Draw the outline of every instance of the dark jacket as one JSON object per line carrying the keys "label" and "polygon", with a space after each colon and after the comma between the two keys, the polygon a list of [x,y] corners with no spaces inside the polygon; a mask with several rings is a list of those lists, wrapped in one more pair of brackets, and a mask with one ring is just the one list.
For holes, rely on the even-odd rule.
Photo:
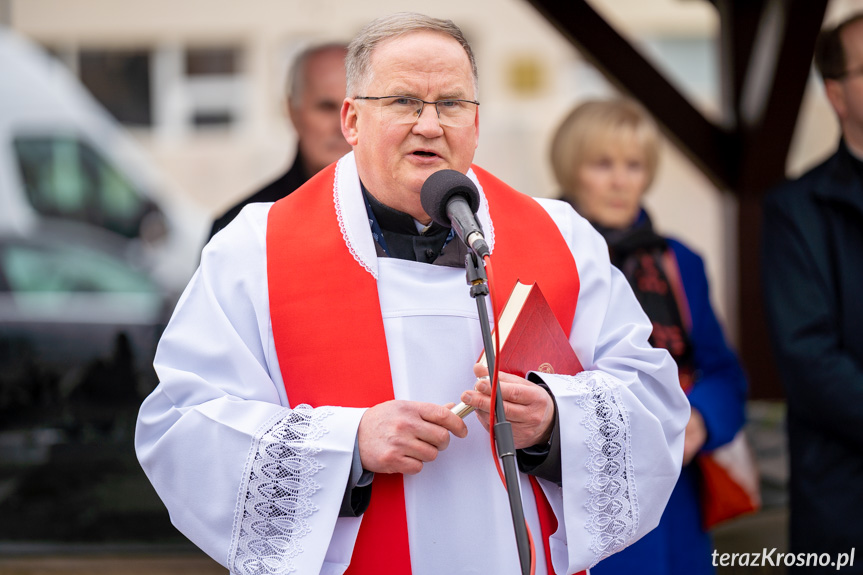
{"label": "dark jacket", "polygon": [[295,159],[289,170],[280,177],[257,192],[238,203],[227,211],[213,223],[209,237],[211,239],[215,234],[226,226],[239,214],[243,207],[250,203],[261,203],[274,202],[288,195],[306,182],[309,178],[303,166],[303,161],[298,147]]}
{"label": "dark jacket", "polygon": [[[791,544],[792,552],[821,553],[847,553],[863,544],[863,347],[863,166],[850,155],[843,142],[836,154],[798,179],[780,185],[765,198],[762,246],[765,308],[776,360],[787,395],[791,473],[790,480]],[[863,561],[859,562],[846,572],[863,573]]]}

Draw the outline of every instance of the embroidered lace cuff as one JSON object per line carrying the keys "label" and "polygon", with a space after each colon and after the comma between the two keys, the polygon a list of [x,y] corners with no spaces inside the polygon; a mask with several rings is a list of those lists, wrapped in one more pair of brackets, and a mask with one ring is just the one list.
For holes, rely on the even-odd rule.
{"label": "embroidered lace cuff", "polygon": [[231,549],[228,556],[228,564],[232,574],[284,574],[295,570],[294,559],[302,550],[302,540],[310,531],[308,519],[317,509],[310,498],[320,487],[313,477],[323,466],[314,457],[321,450],[313,443],[327,432],[324,421],[333,411],[327,408],[314,409],[307,405],[299,405],[288,413],[268,422],[256,436],[247,461],[235,516]]}
{"label": "embroidered lace cuff", "polygon": [[588,516],[586,528],[591,536],[590,548],[595,557],[595,564],[629,544],[636,534],[639,520],[631,450],[631,428],[628,414],[619,394],[619,382],[609,375],[598,371],[587,371],[567,378],[569,390],[577,394],[577,401],[584,414],[583,424],[588,432],[586,440],[589,456],[586,465],[588,472],[588,500],[585,504]]}

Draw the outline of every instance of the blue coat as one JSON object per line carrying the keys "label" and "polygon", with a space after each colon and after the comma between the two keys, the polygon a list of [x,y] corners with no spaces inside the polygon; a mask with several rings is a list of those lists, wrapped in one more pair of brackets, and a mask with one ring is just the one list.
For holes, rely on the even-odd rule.
{"label": "blue coat", "polygon": [[[728,345],[710,303],[708,284],[702,259],[680,242],[669,239],[668,243],[676,257],[692,319],[691,341],[696,371],[696,382],[689,396],[691,405],[702,413],[709,434],[703,450],[711,450],[730,441],[744,424],[747,387],[745,375],[735,354]],[[714,573],[711,556],[713,550],[710,535],[702,529],[696,469],[691,465],[684,468],[657,528],[628,548],[602,561],[590,571],[592,575],[631,574],[697,575]]]}

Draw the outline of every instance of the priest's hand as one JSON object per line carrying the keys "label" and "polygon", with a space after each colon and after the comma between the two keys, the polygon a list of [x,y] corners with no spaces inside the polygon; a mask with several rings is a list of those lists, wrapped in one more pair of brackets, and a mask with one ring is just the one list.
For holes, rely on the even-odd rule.
{"label": "priest's hand", "polygon": [[421,472],[424,462],[433,461],[449,444],[451,434],[461,438],[467,435],[467,425],[445,406],[429,403],[399,400],[392,400],[369,408],[361,418],[358,430],[358,439],[361,462],[364,469],[378,473],[401,473],[411,475]]}
{"label": "priest's hand", "polygon": [[[498,392],[502,396],[506,418],[512,426],[515,448],[520,449],[547,443],[551,435],[554,419],[554,403],[548,392],[540,386],[515,375],[501,372],[499,376],[499,385]],[[481,424],[488,430],[491,405],[491,388],[487,367],[477,363],[474,367],[474,372],[478,380],[474,389],[464,392],[461,397],[461,401],[473,407]]]}

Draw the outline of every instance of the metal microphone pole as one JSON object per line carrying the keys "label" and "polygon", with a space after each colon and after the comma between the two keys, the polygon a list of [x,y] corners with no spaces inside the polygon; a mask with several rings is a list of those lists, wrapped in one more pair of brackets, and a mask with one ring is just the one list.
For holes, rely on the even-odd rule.
{"label": "metal microphone pole", "polygon": [[[514,443],[511,424],[506,420],[502,396],[498,387],[495,405],[495,421],[494,432],[497,451],[502,464],[511,511],[518,552],[523,575],[529,575],[531,559],[529,538],[524,517]],[[467,282],[470,286],[470,295],[476,300],[491,383],[495,367],[495,358],[493,342],[486,304],[486,297],[489,293],[487,278],[484,263],[471,249],[465,260]]]}

